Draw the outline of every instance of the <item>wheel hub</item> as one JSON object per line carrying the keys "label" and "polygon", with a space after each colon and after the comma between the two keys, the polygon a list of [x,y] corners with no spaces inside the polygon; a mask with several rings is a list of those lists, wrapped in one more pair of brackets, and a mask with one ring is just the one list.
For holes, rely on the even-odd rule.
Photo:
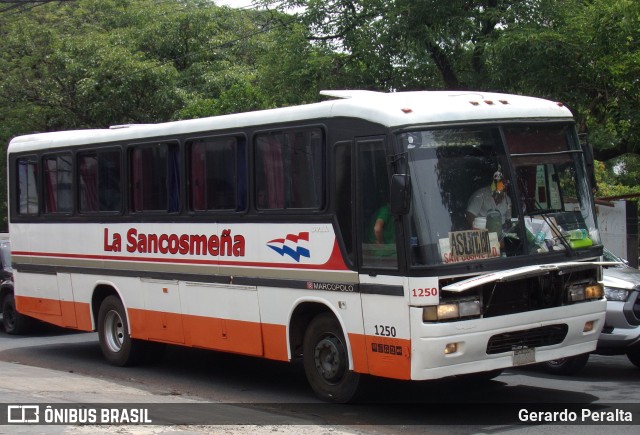
{"label": "wheel hub", "polygon": [[340,379],[343,373],[345,365],[345,361],[344,354],[341,343],[336,337],[328,337],[321,340],[317,345],[315,349],[315,364],[318,371],[323,378],[328,381],[336,381]]}
{"label": "wheel hub", "polygon": [[124,324],[120,316],[117,312],[112,310],[108,312],[105,318],[105,336],[107,344],[112,352],[118,352],[121,350],[124,339],[124,335],[125,331]]}

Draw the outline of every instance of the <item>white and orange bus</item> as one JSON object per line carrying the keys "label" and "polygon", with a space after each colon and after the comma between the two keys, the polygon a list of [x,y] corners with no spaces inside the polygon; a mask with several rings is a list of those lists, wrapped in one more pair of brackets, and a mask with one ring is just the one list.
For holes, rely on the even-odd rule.
{"label": "white and orange bus", "polygon": [[102,129],[44,133],[14,138],[8,146],[10,229],[15,275],[15,304],[20,313],[67,328],[98,332],[101,349],[109,363],[124,366],[152,357],[161,342],[287,361],[301,358],[312,390],[326,400],[344,402],[353,398],[362,374],[407,380],[426,380],[459,375],[492,378],[505,368],[584,354],[593,350],[603,325],[605,305],[598,261],[602,251],[584,151],[577,138],[572,114],[562,104],[529,97],[475,92],[406,92],[326,91],[333,98],[316,104],[153,125],[125,125]]}

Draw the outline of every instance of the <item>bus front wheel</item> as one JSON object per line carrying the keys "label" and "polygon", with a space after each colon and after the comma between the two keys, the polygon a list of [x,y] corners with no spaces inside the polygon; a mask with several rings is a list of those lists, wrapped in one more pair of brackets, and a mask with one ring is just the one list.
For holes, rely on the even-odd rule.
{"label": "bus front wheel", "polygon": [[345,338],[339,323],[335,317],[328,313],[322,313],[315,317],[311,322],[305,333],[303,344],[303,360],[306,376],[311,387],[318,397],[324,400],[337,403],[346,403],[354,398],[360,381],[360,375],[349,370],[348,350]]}
{"label": "bus front wheel", "polygon": [[140,351],[140,344],[131,338],[124,305],[118,297],[114,296],[107,296],[100,306],[98,320],[98,330],[100,346],[106,360],[111,364],[117,366],[128,366],[137,363]]}

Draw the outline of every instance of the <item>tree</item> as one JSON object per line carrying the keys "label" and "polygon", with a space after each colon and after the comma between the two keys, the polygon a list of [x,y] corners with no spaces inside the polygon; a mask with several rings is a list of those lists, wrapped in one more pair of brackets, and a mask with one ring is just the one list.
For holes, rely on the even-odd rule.
{"label": "tree", "polygon": [[[537,96],[563,102],[573,110],[581,133],[588,133],[596,158],[603,161],[625,154],[640,152],[640,37],[640,2],[632,0],[528,0],[516,2],[504,0],[453,0],[445,2],[434,0],[335,0],[322,2],[313,0],[260,0],[261,4],[288,8],[305,6],[301,18],[310,29],[309,40],[338,52],[342,68],[356,65],[362,88],[386,91],[416,89],[461,89],[492,90]],[[640,174],[628,168],[635,180]]]}
{"label": "tree", "polygon": [[570,106],[578,119],[581,132],[588,133],[597,158],[604,161],[622,154],[640,152],[640,84],[637,79],[640,74],[640,3],[629,0],[559,1],[559,6],[554,9],[554,18],[545,23],[506,29],[503,36],[492,47],[491,61],[494,67],[493,84],[513,91],[534,94],[563,101]]}
{"label": "tree", "polygon": [[[5,143],[19,133],[105,126],[127,123],[146,123],[314,102],[320,89],[347,88],[389,91],[420,89],[463,89],[492,90],[533,95],[562,101],[574,111],[582,133],[588,133],[597,158],[605,162],[618,155],[637,153],[640,140],[640,80],[640,2],[630,0],[526,0],[515,2],[508,0],[255,0],[262,5],[278,5],[280,10],[241,10],[219,7],[209,0],[100,0],[81,0],[50,3],[18,13],[0,13],[0,140]],[[636,173],[632,166],[625,165],[632,180]],[[302,6],[290,15],[281,9]],[[0,188],[0,204],[5,190]]]}
{"label": "tree", "polygon": [[[270,14],[219,7],[207,0],[179,0],[160,2],[149,0],[79,0],[65,3],[54,2],[19,13],[0,14],[0,141],[7,143],[11,137],[25,133],[84,128],[102,128],[116,124],[161,122],[184,117],[202,116],[273,107],[273,100],[261,89],[260,83],[269,83],[268,74],[258,75],[258,66],[266,64],[261,59],[273,46],[286,40],[286,33],[281,33],[274,41]],[[0,214],[6,217],[5,190],[0,191]],[[0,162],[4,166],[4,152]]]}
{"label": "tree", "polygon": [[347,54],[349,62],[362,64],[368,87],[381,90],[426,89],[440,88],[451,89],[482,89],[491,72],[487,69],[485,52],[490,45],[501,36],[505,28],[543,20],[547,10],[552,10],[553,2],[549,0],[532,0],[520,2],[513,2],[506,0],[453,0],[445,2],[437,0],[355,0],[309,1],[293,0],[259,0],[260,4],[274,6],[283,9],[304,6],[301,18],[310,30],[310,39],[317,44],[323,44],[336,51]]}

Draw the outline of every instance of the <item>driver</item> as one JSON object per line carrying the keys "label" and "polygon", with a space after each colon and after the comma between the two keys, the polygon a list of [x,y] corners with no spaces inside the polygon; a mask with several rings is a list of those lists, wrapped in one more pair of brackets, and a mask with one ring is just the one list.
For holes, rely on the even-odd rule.
{"label": "driver", "polygon": [[503,223],[511,219],[511,201],[506,192],[508,185],[508,181],[503,175],[499,164],[498,169],[494,172],[491,184],[483,187],[474,192],[469,199],[466,211],[466,217],[470,227],[473,227],[473,223],[476,217],[486,217],[489,211],[494,210],[498,210],[501,215]]}

